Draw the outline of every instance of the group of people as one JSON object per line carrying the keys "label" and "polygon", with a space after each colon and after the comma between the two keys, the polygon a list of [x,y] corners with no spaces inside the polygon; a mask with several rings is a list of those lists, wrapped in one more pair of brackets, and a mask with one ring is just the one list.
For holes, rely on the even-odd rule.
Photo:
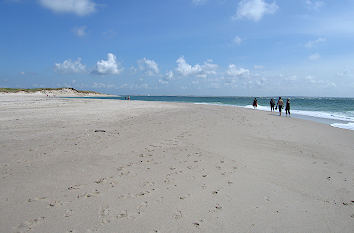
{"label": "group of people", "polygon": [[[283,106],[284,108],[284,102],[282,98],[280,96],[276,105],[275,102],[273,98],[270,100],[270,104],[271,112],[275,111],[275,110],[279,109],[279,114],[281,117]],[[290,117],[290,100],[288,97],[285,105],[286,117],[289,114]],[[253,105],[254,108],[257,108],[258,104],[258,102],[257,98],[254,98]]]}

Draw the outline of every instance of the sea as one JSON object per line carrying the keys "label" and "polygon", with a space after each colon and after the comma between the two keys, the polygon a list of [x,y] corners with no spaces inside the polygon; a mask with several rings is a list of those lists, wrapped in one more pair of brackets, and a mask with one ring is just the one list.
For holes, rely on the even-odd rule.
{"label": "sea", "polygon": [[[286,96],[281,98],[283,99],[285,104],[287,98],[290,98],[291,108],[291,116],[293,117],[311,120],[331,125],[331,126],[350,130],[354,130],[354,98],[343,98],[321,97],[286,97]],[[220,105],[233,107],[232,106],[247,108],[253,108],[252,104],[255,97],[207,97],[185,96],[130,96],[131,100],[150,101],[175,102],[179,102],[199,104]],[[258,104],[257,110],[264,111],[270,111],[270,99],[274,98],[275,102],[277,101],[278,97],[258,97],[257,96]],[[85,98],[108,99],[117,99],[124,100],[126,96],[120,96],[118,97],[87,97]]]}

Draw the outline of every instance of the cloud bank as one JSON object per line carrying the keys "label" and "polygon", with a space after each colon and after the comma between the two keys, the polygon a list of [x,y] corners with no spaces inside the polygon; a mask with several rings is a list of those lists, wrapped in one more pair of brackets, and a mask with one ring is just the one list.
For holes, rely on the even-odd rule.
{"label": "cloud bank", "polygon": [[86,66],[81,63],[81,58],[79,58],[75,61],[71,61],[71,59],[65,60],[64,62],[60,63],[56,63],[54,68],[55,72],[62,73],[67,73],[65,74],[72,73],[82,73],[86,72]]}

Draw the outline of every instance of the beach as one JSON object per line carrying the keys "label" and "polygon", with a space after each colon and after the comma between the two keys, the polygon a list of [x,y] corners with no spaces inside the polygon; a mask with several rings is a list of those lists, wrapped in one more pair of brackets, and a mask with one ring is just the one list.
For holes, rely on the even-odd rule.
{"label": "beach", "polygon": [[0,232],[298,232],[354,232],[354,131],[332,127],[328,125],[301,119],[281,117],[274,113],[230,106],[200,105],[189,103],[176,103],[98,99],[50,98],[40,95],[0,95],[0,188]]}

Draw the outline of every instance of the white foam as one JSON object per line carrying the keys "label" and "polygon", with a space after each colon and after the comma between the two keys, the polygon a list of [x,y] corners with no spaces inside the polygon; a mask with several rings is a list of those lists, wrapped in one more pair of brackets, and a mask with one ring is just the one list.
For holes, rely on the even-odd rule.
{"label": "white foam", "polygon": [[[256,109],[257,110],[266,111],[270,111],[270,107],[269,107],[258,105]],[[255,108],[251,105],[246,105],[248,106],[244,106],[244,108],[252,109]]]}
{"label": "white foam", "polygon": [[351,123],[335,123],[331,124],[331,126],[344,129],[353,130],[354,130],[354,122],[349,122]]}
{"label": "white foam", "polygon": [[322,112],[320,111],[307,111],[297,110],[293,110],[292,113],[314,117],[329,119],[335,120],[348,121],[354,121],[354,117],[348,116],[341,113]]}
{"label": "white foam", "polygon": [[[291,110],[291,113],[307,116],[319,118],[329,119],[333,120],[348,121],[354,121],[354,116],[351,116],[345,115],[341,113],[333,113],[329,112],[313,111],[295,110]],[[270,107],[269,107],[258,105],[257,110],[268,111],[270,111]],[[254,107],[251,105],[246,105],[248,106],[244,106],[244,108],[248,108],[252,109]]]}
{"label": "white foam", "polygon": [[[340,113],[323,112],[319,111],[313,111],[295,110],[291,110],[291,114],[292,113],[300,115],[326,119],[335,120],[345,121],[349,123],[334,123],[330,126],[347,129],[354,130],[354,116],[352,111],[348,112],[350,116]],[[262,106],[263,105],[258,105],[256,109],[256,110],[265,111],[270,111],[270,107]],[[231,105],[215,103],[194,103],[197,104],[217,105],[222,106],[234,106],[236,105]],[[238,106],[236,107],[241,107],[249,109],[253,109],[254,108],[251,104],[246,106]]]}

